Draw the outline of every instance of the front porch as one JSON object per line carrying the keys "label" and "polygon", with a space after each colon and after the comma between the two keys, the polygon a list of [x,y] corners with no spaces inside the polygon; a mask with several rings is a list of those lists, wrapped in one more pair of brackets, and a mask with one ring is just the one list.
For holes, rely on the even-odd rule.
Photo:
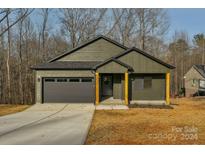
{"label": "front porch", "polygon": [[138,101],[149,100],[149,102],[159,100],[165,102],[168,106],[170,103],[170,72],[162,73],[137,73],[133,71],[132,67],[131,67],[124,63],[115,59],[111,59],[98,65],[94,68],[95,72],[95,104],[97,105],[101,104],[106,105],[124,105],[128,106],[130,102],[128,101]]}
{"label": "front porch", "polygon": [[100,105],[98,104],[105,105],[128,105],[128,74],[127,72],[125,73],[117,73],[113,74],[107,73],[96,73],[96,105]]}
{"label": "front porch", "polygon": [[[95,104],[98,105],[124,105],[128,106],[130,104],[137,104],[162,105],[169,105],[170,103],[170,97],[169,99],[170,91],[170,85],[170,73],[167,73],[163,76],[165,76],[165,92],[164,99],[155,100],[155,99],[152,100],[148,99],[150,100],[135,99],[131,98],[133,94],[132,90],[133,86],[132,79],[132,73],[124,72],[126,73],[100,73],[96,72],[95,76],[96,82],[96,89],[95,94],[96,92],[96,97]],[[139,93],[139,92],[140,91],[136,92]]]}

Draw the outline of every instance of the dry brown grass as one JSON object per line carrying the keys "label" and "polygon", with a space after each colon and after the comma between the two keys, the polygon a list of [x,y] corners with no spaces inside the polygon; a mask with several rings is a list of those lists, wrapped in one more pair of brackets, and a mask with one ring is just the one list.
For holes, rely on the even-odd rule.
{"label": "dry brown grass", "polygon": [[30,107],[32,105],[16,105],[4,104],[0,104],[0,116],[2,116],[18,112],[20,112]]}
{"label": "dry brown grass", "polygon": [[[173,109],[142,108],[133,108],[129,110],[106,110],[96,111],[94,117],[86,142],[86,144],[205,144],[205,99],[191,98],[193,99],[184,98],[172,100],[172,105]],[[175,130],[171,129],[177,127],[178,132]],[[189,130],[193,132],[185,132]]]}

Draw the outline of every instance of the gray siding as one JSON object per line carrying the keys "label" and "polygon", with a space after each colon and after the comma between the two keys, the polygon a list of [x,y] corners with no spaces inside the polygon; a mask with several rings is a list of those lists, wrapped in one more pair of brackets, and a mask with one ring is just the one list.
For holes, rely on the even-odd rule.
{"label": "gray siding", "polygon": [[[130,89],[129,94],[130,92],[130,98],[133,100],[165,100],[165,75],[146,75],[148,74],[144,75],[135,74],[130,76],[130,82],[133,83],[129,85],[132,86],[128,89]],[[152,86],[151,88],[147,88],[137,89],[134,87],[137,83],[137,79],[141,79],[145,76],[149,76],[152,77]]]}
{"label": "gray siding", "polygon": [[[199,82],[198,83],[199,79],[204,79],[199,72],[194,69],[196,68],[191,67],[191,69],[184,75],[186,76],[185,81],[185,85],[186,95],[187,97],[191,96],[197,92],[198,92]],[[193,84],[193,80],[196,80],[197,82]]]}
{"label": "gray siding", "polygon": [[114,99],[123,99],[122,96],[123,88],[124,88],[122,84],[122,80],[121,79],[123,75],[121,74],[114,74],[113,77],[113,95]]}
{"label": "gray siding", "polygon": [[102,66],[97,69],[97,72],[102,73],[123,73],[127,72],[127,68],[113,61],[109,62],[109,63]]}
{"label": "gray siding", "polygon": [[63,57],[57,61],[103,61],[115,55],[123,52],[124,50],[124,49],[118,46],[103,39],[101,39],[94,42],[92,43],[64,57]]}
{"label": "gray siding", "polygon": [[[36,96],[35,94],[36,98],[36,103],[41,103],[42,101],[42,78],[45,77],[94,77],[94,74],[91,73],[91,71],[56,71],[48,70],[46,71],[36,71],[36,85],[35,90]],[[38,81],[38,78],[40,78],[40,81]]]}
{"label": "gray siding", "polygon": [[169,68],[166,67],[158,63],[143,55],[134,51],[131,52],[123,56],[118,58],[121,61],[127,64],[133,68],[134,69],[134,73],[165,73],[170,71]]}

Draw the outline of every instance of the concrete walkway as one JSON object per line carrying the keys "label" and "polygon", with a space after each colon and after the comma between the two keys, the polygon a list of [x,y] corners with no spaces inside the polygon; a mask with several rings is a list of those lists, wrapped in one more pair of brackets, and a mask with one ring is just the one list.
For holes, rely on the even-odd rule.
{"label": "concrete walkway", "polygon": [[63,144],[84,144],[87,135],[92,119],[95,108],[93,104],[59,104],[37,104],[33,106],[25,111],[18,113],[10,115],[0,117],[0,144],[58,144],[56,145]]}
{"label": "concrete walkway", "polygon": [[96,110],[125,110],[129,109],[129,107],[125,105],[112,105],[110,104],[108,105],[101,104],[96,106]]}

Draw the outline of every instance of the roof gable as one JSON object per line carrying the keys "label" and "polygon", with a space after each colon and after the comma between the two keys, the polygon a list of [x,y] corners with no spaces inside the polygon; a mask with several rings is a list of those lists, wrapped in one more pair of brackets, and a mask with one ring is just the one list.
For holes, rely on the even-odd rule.
{"label": "roof gable", "polygon": [[193,65],[193,67],[204,79],[205,77],[205,65]]}
{"label": "roof gable", "polygon": [[114,58],[111,58],[107,60],[101,63],[100,63],[93,67],[94,71],[95,70],[103,66],[112,62],[114,62],[126,68],[131,71],[132,69],[133,71],[132,67],[122,62],[121,61]]}
{"label": "roof gable", "polygon": [[75,48],[74,48],[71,50],[60,55],[55,58],[50,60],[49,62],[53,62],[58,60],[75,52],[87,46],[88,46],[93,43],[97,42],[97,41],[102,39],[118,47],[122,48],[122,51],[128,49],[127,47],[111,39],[101,35],[99,36],[98,36],[87,42]]}
{"label": "roof gable", "polygon": [[125,52],[115,56],[114,58],[118,59],[119,58],[123,56],[128,54],[129,53],[134,51],[141,54],[146,57],[164,66],[170,69],[174,69],[175,67],[167,63],[166,63],[159,59],[141,50],[137,48],[133,47],[131,48],[126,50]]}
{"label": "roof gable", "polygon": [[132,67],[131,67],[128,65],[118,60],[114,59],[109,59],[111,60],[108,60],[95,66],[96,67],[93,67],[94,70],[100,73],[124,73],[128,71],[132,71]]}

